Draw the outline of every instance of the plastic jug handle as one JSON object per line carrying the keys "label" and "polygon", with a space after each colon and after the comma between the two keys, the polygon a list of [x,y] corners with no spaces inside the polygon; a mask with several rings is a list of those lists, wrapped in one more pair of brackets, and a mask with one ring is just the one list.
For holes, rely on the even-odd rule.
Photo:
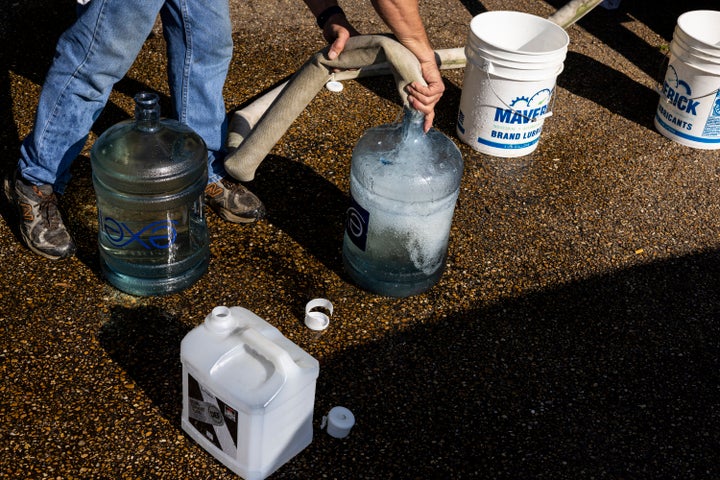
{"label": "plastic jug handle", "polygon": [[287,374],[299,368],[288,352],[267,338],[261,333],[255,329],[251,328],[246,328],[241,334],[241,339],[258,353],[264,357],[274,365],[276,369]]}

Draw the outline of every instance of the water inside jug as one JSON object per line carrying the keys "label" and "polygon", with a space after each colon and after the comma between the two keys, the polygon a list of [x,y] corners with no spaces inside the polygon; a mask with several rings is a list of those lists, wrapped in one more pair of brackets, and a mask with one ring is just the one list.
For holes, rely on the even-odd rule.
{"label": "water inside jug", "polygon": [[349,276],[362,288],[387,296],[404,297],[420,293],[430,288],[440,279],[445,267],[451,223],[458,194],[463,167],[463,161],[459,149],[447,136],[434,129],[423,133],[423,115],[413,109],[406,109],[403,122],[383,125],[367,130],[353,150],[350,182],[351,204],[348,209],[343,245],[343,261]]}
{"label": "water inside jug", "polygon": [[96,194],[99,225],[98,240],[102,271],[108,281],[122,291],[139,296],[173,293],[188,287],[204,274],[209,264],[209,238],[204,214],[203,195],[207,180],[207,150],[204,141],[193,130],[177,121],[160,117],[159,96],[153,93],[141,93],[135,96],[135,118],[116,124],[101,135],[93,146],[91,153],[93,183]]}

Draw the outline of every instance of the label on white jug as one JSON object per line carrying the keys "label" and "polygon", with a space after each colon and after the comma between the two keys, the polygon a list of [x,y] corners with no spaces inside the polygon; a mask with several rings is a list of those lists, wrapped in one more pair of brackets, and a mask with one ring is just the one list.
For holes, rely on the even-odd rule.
{"label": "label on white jug", "polygon": [[188,394],[189,406],[188,415],[190,424],[219,449],[225,453],[234,457],[237,452],[238,428],[238,411],[216,397],[213,393],[198,382],[192,375],[188,374]]}

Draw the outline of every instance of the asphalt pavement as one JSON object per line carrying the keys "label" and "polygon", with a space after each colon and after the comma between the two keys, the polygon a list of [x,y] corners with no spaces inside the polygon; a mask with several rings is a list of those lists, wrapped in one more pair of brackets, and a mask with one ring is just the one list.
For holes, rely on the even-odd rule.
{"label": "asphalt pavement", "polygon": [[[168,105],[163,37],[153,34],[93,128],[88,145],[72,167],[73,179],[60,204],[79,247],[76,257],[55,263],[34,255],[18,241],[17,228],[4,202],[0,224],[0,476],[4,478],[108,478],[229,479],[235,476],[183,432],[180,425],[182,387],[179,341],[217,306],[242,306],[254,312],[319,361],[311,444],[272,475],[272,479],[454,479],[477,478],[546,479],[720,478],[720,152],[683,146],[660,134],[653,125],[669,42],[678,16],[684,11],[714,6],[711,1],[624,0],[617,11],[597,8],[568,30],[570,41],[554,104],[535,153],[513,160],[479,153],[457,139],[456,124],[465,68],[443,70],[446,92],[438,107],[435,127],[455,141],[464,156],[465,168],[451,233],[446,272],[437,285],[423,294],[402,299],[379,296],[357,288],[342,270],[341,249],[352,150],[365,129],[398,120],[402,109],[390,76],[345,81],[343,92],[320,91],[263,162],[250,188],[267,204],[268,218],[253,226],[230,225],[208,212],[212,256],[208,273],[185,292],[159,297],[134,297],[115,290],[102,278],[97,250],[97,216],[88,151],[99,134],[132,114],[134,93],[155,90]],[[0,25],[0,169],[12,171],[21,139],[30,131],[41,85],[59,35],[74,19],[73,1],[28,0],[7,2]],[[226,86],[227,111],[238,109],[288,77],[324,43],[302,1],[232,1],[235,51]],[[435,49],[464,47],[471,17],[487,10],[519,10],[547,18],[565,2],[536,0],[426,1],[419,4]],[[353,411],[356,422],[348,438],[335,439],[320,428],[322,417],[339,404]],[[335,305],[328,329],[319,334],[303,323],[307,301],[325,297]],[[361,33],[387,31],[366,0],[342,6]]]}

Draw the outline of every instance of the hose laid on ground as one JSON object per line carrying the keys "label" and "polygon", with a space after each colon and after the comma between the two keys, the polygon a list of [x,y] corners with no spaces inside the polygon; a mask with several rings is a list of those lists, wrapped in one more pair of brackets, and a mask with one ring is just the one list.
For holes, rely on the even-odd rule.
{"label": "hose laid on ground", "polygon": [[[234,152],[249,134],[265,112],[290,82],[286,81],[268,91],[248,105],[234,112],[231,118],[228,131],[227,146],[230,153]],[[333,80],[340,81],[392,74],[390,63],[382,62],[361,67],[357,69],[334,72],[331,76]],[[442,70],[458,68],[464,68],[466,64],[466,58],[463,47],[448,49],[440,49],[435,51],[435,56],[438,67]]]}
{"label": "hose laid on ground", "polygon": [[297,117],[316,95],[321,88],[332,78],[334,69],[360,69],[369,65],[388,64],[395,78],[397,89],[405,106],[409,105],[405,87],[415,81],[424,82],[418,60],[406,47],[390,37],[381,35],[362,35],[349,38],[342,54],[332,61],[327,56],[329,46],[317,53],[296,72],[262,116],[246,137],[242,139],[237,148],[230,152],[225,159],[225,168],[228,174],[240,181],[249,181],[253,179],[258,166]]}

